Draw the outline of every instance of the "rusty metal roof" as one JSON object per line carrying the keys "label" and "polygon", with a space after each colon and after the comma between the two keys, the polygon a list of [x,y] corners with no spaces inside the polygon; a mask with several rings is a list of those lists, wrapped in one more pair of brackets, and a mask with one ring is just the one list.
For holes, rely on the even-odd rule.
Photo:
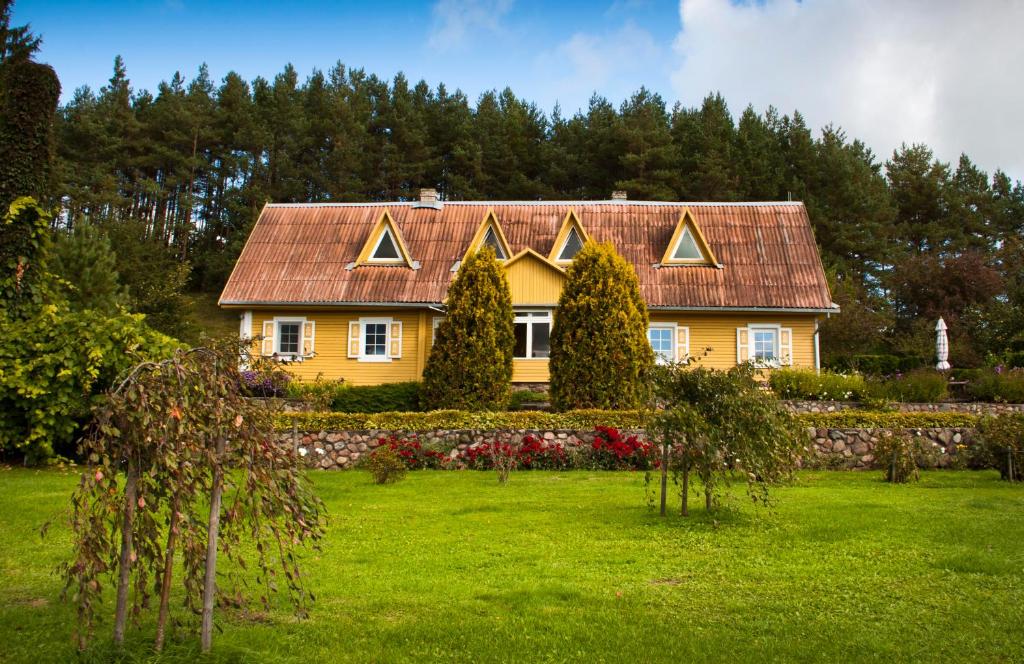
{"label": "rusty metal roof", "polygon": [[[834,309],[805,206],[799,203],[663,203],[632,201],[544,201],[536,202],[447,202],[439,209],[416,207],[411,203],[321,204],[268,204],[262,212],[219,299],[222,305],[441,304],[454,274],[451,268],[461,259],[487,212],[493,209],[514,254],[528,247],[547,257],[567,212],[572,209],[594,241],[610,241],[636,269],[644,298],[651,308],[712,309],[716,308],[820,310]],[[418,268],[368,265],[353,266],[368,236],[385,209],[389,210]],[[657,266],[685,209],[689,209],[721,266]]]}

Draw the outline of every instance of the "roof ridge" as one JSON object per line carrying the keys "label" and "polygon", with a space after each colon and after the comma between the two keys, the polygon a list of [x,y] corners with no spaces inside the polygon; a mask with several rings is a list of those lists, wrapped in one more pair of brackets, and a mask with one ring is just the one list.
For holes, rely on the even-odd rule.
{"label": "roof ridge", "polygon": [[[683,206],[710,207],[774,207],[803,206],[803,201],[751,201],[729,202],[694,201],[648,201],[626,200],[587,200],[495,201],[444,201],[442,205],[469,206],[557,206],[576,205],[580,206],[609,205],[675,207]],[[420,201],[367,201],[365,202],[320,202],[298,203],[267,203],[265,207],[290,208],[408,206],[416,205]]]}

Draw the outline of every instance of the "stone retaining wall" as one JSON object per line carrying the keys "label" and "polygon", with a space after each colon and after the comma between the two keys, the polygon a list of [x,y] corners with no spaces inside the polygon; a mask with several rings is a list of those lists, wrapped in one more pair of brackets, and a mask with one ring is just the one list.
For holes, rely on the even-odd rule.
{"label": "stone retaining wall", "polygon": [[[316,431],[280,432],[277,437],[281,444],[294,445],[309,467],[324,469],[341,469],[353,467],[362,456],[372,452],[381,437],[411,435],[411,432],[369,430],[365,431]],[[807,431],[809,446],[803,461],[803,466],[858,470],[872,467],[875,446],[881,437],[890,434],[892,430],[855,428],[833,429],[809,427]],[[593,443],[594,430],[509,430],[487,431],[465,430],[435,430],[415,433],[423,444],[461,451],[484,442],[497,441],[516,445],[527,435],[533,435],[548,442],[570,448]],[[912,429],[908,431],[925,439],[933,453],[928,455],[938,468],[956,464],[957,458],[972,441],[973,429],[959,427]],[[624,435],[645,435],[642,430],[623,430]]]}
{"label": "stone retaining wall", "polygon": [[[995,415],[1024,412],[1024,404],[1014,404],[967,402],[913,403],[903,403],[895,402],[890,404],[897,412],[948,412],[965,413],[977,415]],[[808,413],[823,413],[862,409],[862,404],[858,402],[798,400],[780,400],[781,404],[792,412],[799,414]]]}

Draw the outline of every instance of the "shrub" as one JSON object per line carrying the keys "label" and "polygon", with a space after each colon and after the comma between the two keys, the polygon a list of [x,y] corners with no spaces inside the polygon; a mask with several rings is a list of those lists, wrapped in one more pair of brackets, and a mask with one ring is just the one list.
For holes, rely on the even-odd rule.
{"label": "shrub", "polygon": [[338,412],[362,413],[403,412],[417,412],[421,410],[422,383],[413,381],[367,386],[346,386],[335,389],[331,410]]}
{"label": "shrub", "polygon": [[553,413],[537,411],[505,412],[478,412],[448,410],[419,413],[399,412],[367,413],[288,413],[279,415],[276,420],[278,430],[289,431],[295,422],[301,430],[342,430],[357,431],[374,430],[411,431],[434,431],[440,429],[463,429],[482,430],[505,429],[531,430],[550,429],[579,430],[592,429],[600,425],[628,428],[641,428],[647,418],[642,411],[620,411],[586,410]]}
{"label": "shrub", "polygon": [[1006,366],[1013,368],[1024,368],[1024,351],[1015,351],[1007,354],[1006,359]]}
{"label": "shrub", "polygon": [[275,363],[264,358],[253,358],[249,368],[239,372],[243,383],[243,390],[248,397],[281,398],[289,395],[289,387],[292,380],[291,375]]}
{"label": "shrub", "polygon": [[967,387],[967,393],[973,400],[991,402],[1018,403],[1024,403],[1024,370],[1018,369],[1007,370],[997,369],[981,371],[971,379]]}
{"label": "shrub", "polygon": [[889,355],[882,354],[878,355],[856,355],[850,358],[850,368],[864,374],[876,376],[881,375],[890,375],[899,371],[900,358],[894,355]]}
{"label": "shrub", "polygon": [[508,408],[511,410],[521,410],[526,403],[543,403],[548,402],[548,394],[545,392],[525,390],[518,390],[512,392]]}
{"label": "shrub", "polygon": [[872,391],[878,396],[894,401],[916,403],[928,403],[942,401],[948,397],[948,383],[946,377],[937,371],[924,369],[872,382]]}
{"label": "shrub", "polygon": [[905,412],[847,410],[831,413],[808,413],[797,415],[796,420],[805,427],[827,428],[910,429],[921,428],[974,427],[979,420],[978,416],[966,413],[948,412]]}
{"label": "shrub", "polygon": [[855,374],[848,375],[826,371],[818,372],[807,369],[779,369],[771,372],[769,379],[770,388],[782,399],[836,400],[861,400],[867,393],[867,386],[862,376]]}
{"label": "shrub", "polygon": [[314,380],[306,382],[299,380],[292,381],[287,384],[286,394],[288,398],[302,401],[310,405],[313,410],[321,412],[331,410],[340,393],[347,388],[343,378],[332,380],[325,379],[322,374],[318,374]]}
{"label": "shrub", "polygon": [[654,355],[647,338],[648,313],[640,294],[639,283],[632,265],[619,256],[612,245],[587,243],[576,255],[562,290],[551,336],[551,404],[557,410],[585,408],[631,409],[640,407],[648,398],[647,381],[654,364]]}
{"label": "shrub", "polygon": [[509,402],[514,344],[513,311],[510,291],[504,269],[497,261],[492,247],[485,247],[465,260],[448,291],[446,316],[439,326],[424,372],[423,400],[430,408],[457,408],[471,410],[495,410],[503,408]]}
{"label": "shrub", "polygon": [[598,426],[591,447],[590,459],[592,467],[599,469],[612,470],[649,470],[655,467],[658,453],[656,448],[650,443],[634,435],[624,438],[618,429],[610,427]]}
{"label": "shrub", "polygon": [[397,482],[404,478],[407,470],[407,466],[397,452],[389,446],[382,446],[373,451],[362,465],[371,473],[375,484],[388,484]]}
{"label": "shrub", "polygon": [[1024,481],[1024,414],[1010,414],[983,418],[978,427],[976,438],[970,452],[972,466],[998,469],[1003,480]]}
{"label": "shrub", "polygon": [[492,441],[469,447],[457,455],[456,462],[470,469],[485,470],[496,469],[495,456],[515,455],[516,466],[526,469],[549,470],[562,470],[574,467],[574,456],[570,455],[561,443],[548,444],[537,436],[527,435],[518,446]]}
{"label": "shrub", "polygon": [[919,453],[920,445],[918,437],[908,432],[892,433],[888,432],[880,437],[874,448],[875,465],[883,470],[885,481],[893,483],[905,483],[919,480],[918,462],[917,457]]}
{"label": "shrub", "polygon": [[393,435],[378,439],[378,448],[386,447],[395,452],[406,468],[411,469],[435,469],[448,467],[453,460],[449,454],[437,448],[422,445],[416,436],[402,437]]}

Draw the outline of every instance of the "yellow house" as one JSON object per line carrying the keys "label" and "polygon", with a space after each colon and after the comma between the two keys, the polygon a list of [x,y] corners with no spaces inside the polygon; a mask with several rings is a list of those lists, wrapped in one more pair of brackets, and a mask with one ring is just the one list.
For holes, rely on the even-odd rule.
{"label": "yellow house", "polygon": [[648,338],[660,362],[699,356],[702,365],[723,369],[751,359],[762,366],[819,367],[818,324],[838,308],[832,301],[805,207],[800,203],[674,203],[629,201],[620,194],[607,201],[440,202],[432,190],[423,190],[417,202],[266,205],[220,297],[220,306],[240,311],[240,336],[254,339],[261,354],[285,361],[292,374],[310,379],[320,374],[359,385],[420,379],[439,323],[444,318],[446,292],[462,261],[485,244],[492,246],[507,270],[515,312],[514,382],[527,384],[548,382],[549,336],[567,266],[585,242],[609,240],[636,270],[650,315]]}

